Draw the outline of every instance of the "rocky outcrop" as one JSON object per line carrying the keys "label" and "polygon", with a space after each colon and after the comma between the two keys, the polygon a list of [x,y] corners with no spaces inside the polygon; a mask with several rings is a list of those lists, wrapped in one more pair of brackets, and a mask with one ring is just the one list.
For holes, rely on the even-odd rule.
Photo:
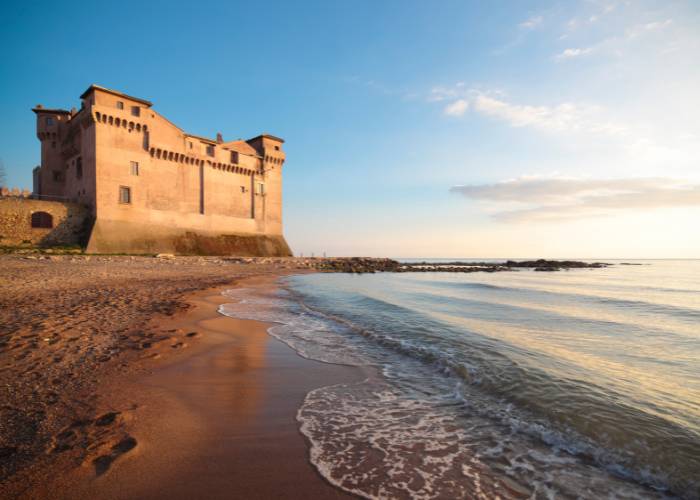
{"label": "rocky outcrop", "polygon": [[607,263],[597,262],[589,263],[581,261],[571,261],[569,260],[563,261],[540,259],[532,261],[508,261],[504,264],[506,267],[519,268],[533,268],[537,271],[554,271],[564,269],[589,268],[601,268],[610,266],[611,264]]}

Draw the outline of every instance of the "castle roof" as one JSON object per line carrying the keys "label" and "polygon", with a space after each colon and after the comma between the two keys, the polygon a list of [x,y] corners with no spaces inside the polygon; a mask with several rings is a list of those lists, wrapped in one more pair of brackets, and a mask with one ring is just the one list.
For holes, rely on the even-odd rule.
{"label": "castle roof", "polygon": [[184,133],[186,137],[191,137],[212,144],[216,145],[217,144],[216,140],[201,136],[200,136],[193,134],[188,133]]}
{"label": "castle roof", "polygon": [[121,92],[110,89],[94,84],[92,84],[87,90],[80,95],[81,99],[85,98],[88,94],[95,90],[99,90],[116,96],[121,97],[138,102],[144,104],[149,107],[153,106],[151,102],[147,100],[131,96]]}
{"label": "castle roof", "polygon": [[237,140],[224,143],[220,146],[243,154],[249,155],[256,156],[258,155],[258,151],[245,141],[241,140]]}
{"label": "castle roof", "polygon": [[54,109],[44,108],[40,106],[36,106],[38,107],[32,108],[32,111],[38,114],[39,113],[61,114],[70,114],[70,111],[62,109]]}
{"label": "castle roof", "polygon": [[254,141],[254,140],[262,138],[266,138],[278,141],[282,143],[286,142],[282,139],[273,135],[265,133],[261,134],[248,140],[248,142]]}

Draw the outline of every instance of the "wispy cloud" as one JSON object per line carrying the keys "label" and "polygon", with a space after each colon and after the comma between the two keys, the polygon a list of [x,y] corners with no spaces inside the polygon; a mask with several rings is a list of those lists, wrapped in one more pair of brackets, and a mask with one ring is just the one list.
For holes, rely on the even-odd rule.
{"label": "wispy cloud", "polygon": [[606,117],[606,111],[603,107],[584,103],[565,102],[554,105],[539,105],[519,104],[510,102],[499,92],[478,90],[466,87],[462,82],[452,87],[434,87],[426,99],[430,102],[448,102],[443,108],[444,115],[456,117],[462,116],[470,109],[483,116],[502,121],[515,128],[530,127],[549,132],[582,132],[610,136],[622,135],[627,131],[627,127]]}
{"label": "wispy cloud", "polygon": [[447,105],[444,109],[444,114],[450,116],[460,116],[464,115],[468,108],[470,103],[464,99],[459,99]]}
{"label": "wispy cloud", "polygon": [[[586,47],[571,47],[565,49],[554,56],[554,60],[558,62],[567,61],[596,53],[603,53],[620,55],[622,50],[638,39],[648,34],[665,29],[674,23],[672,19],[655,21],[633,25],[624,30],[624,34],[606,38],[596,43]],[[574,20],[567,22],[567,27],[571,30]],[[566,37],[560,37],[561,40]]]}
{"label": "wispy cloud", "polygon": [[561,60],[570,59],[582,56],[589,54],[593,51],[593,48],[589,47],[585,48],[568,48],[564,50],[560,53],[555,56],[555,60]]}
{"label": "wispy cloud", "polygon": [[528,30],[535,29],[541,25],[543,21],[543,16],[539,15],[531,17],[525,21],[519,24],[519,27]]}
{"label": "wispy cloud", "polygon": [[466,87],[464,82],[458,82],[451,86],[436,86],[431,89],[427,97],[428,102],[438,102],[455,98],[462,95],[466,92]]}
{"label": "wispy cloud", "polygon": [[574,131],[610,135],[618,135],[625,131],[626,127],[605,119],[603,107],[585,104],[566,102],[553,106],[539,106],[515,104],[482,94],[475,97],[474,109],[481,114],[505,121],[513,127],[532,127],[551,132],[561,132]]}
{"label": "wispy cloud", "polygon": [[[612,215],[624,211],[637,211],[679,207],[700,206],[700,185],[683,180],[659,177],[651,178],[591,179],[525,177],[492,184],[453,186],[451,191],[472,199],[490,203],[495,210],[492,215],[498,221],[509,222],[553,221]],[[505,208],[515,204],[517,208]]]}

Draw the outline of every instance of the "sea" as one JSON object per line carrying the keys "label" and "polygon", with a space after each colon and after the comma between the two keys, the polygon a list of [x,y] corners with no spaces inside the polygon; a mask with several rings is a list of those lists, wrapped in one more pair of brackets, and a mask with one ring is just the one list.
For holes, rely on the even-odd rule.
{"label": "sea", "polygon": [[358,367],[363,375],[356,383],[320,386],[307,395],[297,413],[298,424],[310,446],[310,461],[329,482],[350,493],[367,498],[616,498],[700,498],[700,260],[609,261],[612,267],[541,272],[526,269],[493,273],[446,273],[308,274],[283,278],[281,288],[272,294],[246,288],[227,292],[232,301],[219,309],[224,315],[273,322],[268,332],[308,359]]}

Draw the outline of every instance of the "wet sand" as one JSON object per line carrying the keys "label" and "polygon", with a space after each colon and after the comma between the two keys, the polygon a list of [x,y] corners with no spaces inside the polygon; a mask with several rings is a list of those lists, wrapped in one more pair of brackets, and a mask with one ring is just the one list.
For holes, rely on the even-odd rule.
{"label": "wet sand", "polygon": [[[137,405],[129,431],[138,444],[132,451],[117,459],[105,474],[96,477],[92,470],[81,470],[61,486],[66,498],[296,498],[339,498],[348,496],[325,482],[309,462],[307,446],[295,420],[296,413],[306,394],[316,387],[359,379],[362,375],[357,369],[305,360],[288,347],[267,334],[268,323],[233,319],[218,314],[217,305],[231,301],[220,294],[224,287],[196,294],[190,301],[194,308],[160,325],[197,333],[190,352],[156,367],[146,376],[132,379],[121,389]],[[275,275],[245,279],[238,286],[274,286]]]}
{"label": "wet sand", "polygon": [[205,259],[178,259],[161,263],[158,259],[118,257],[97,259],[61,258],[36,262],[6,256],[0,259],[1,326],[0,369],[5,387],[0,403],[0,498],[332,498],[346,496],[325,482],[308,461],[308,448],[294,417],[309,389],[362,377],[360,370],[307,360],[267,334],[267,324],[224,317],[216,312],[219,304],[231,301],[220,294],[244,279],[253,279],[244,285],[272,288],[278,276],[297,271],[286,265],[230,265]]}
{"label": "wet sand", "polygon": [[[197,270],[187,289],[206,288],[197,292],[170,294],[179,297],[164,314],[154,305],[150,320],[141,319],[140,336],[123,340],[137,346],[94,369],[73,367],[73,378],[91,379],[82,392],[65,390],[70,399],[61,399],[62,407],[41,454],[0,486],[3,497],[16,498],[333,498],[347,496],[324,481],[308,460],[308,449],[294,416],[308,391],[317,387],[362,378],[360,370],[307,360],[267,334],[265,323],[228,318],[217,313],[218,304],[229,302],[220,292],[233,287],[232,278],[254,280],[245,285],[273,287],[277,276],[291,272],[286,269],[237,266],[218,276]],[[193,273],[177,271],[178,288],[185,288],[181,280]],[[108,264],[119,272],[123,266]],[[218,281],[217,287],[205,287]]]}

